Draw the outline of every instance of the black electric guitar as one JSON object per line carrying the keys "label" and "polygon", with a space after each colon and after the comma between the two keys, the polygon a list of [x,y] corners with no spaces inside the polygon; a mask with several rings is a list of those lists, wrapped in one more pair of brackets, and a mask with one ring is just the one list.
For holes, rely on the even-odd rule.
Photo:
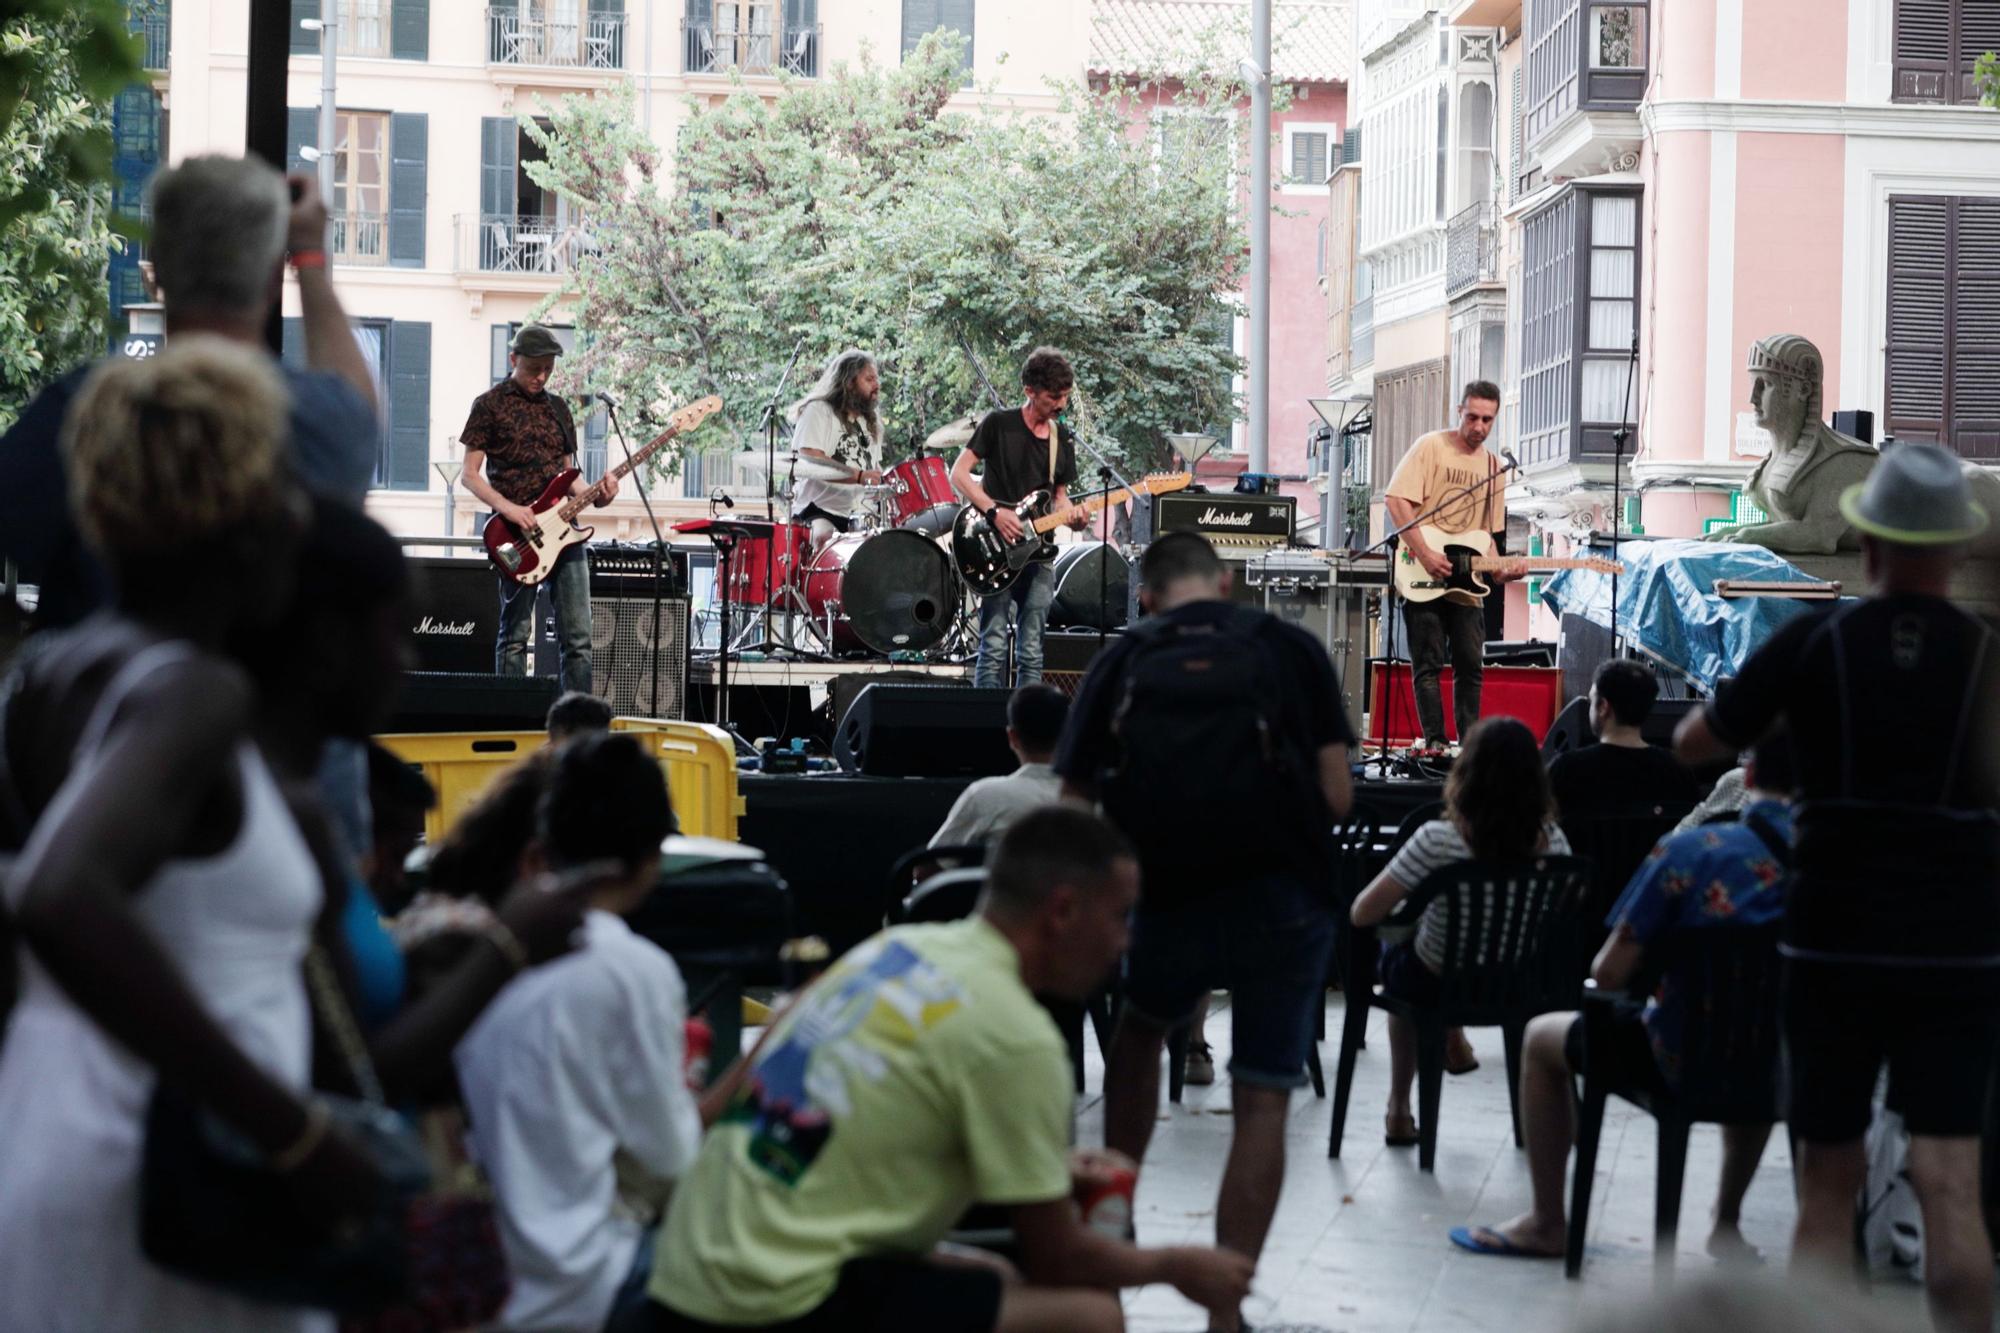
{"label": "black electric guitar", "polygon": [[1164,473],[1150,475],[1132,487],[1113,491],[1052,511],[1053,492],[1040,489],[1008,508],[1019,518],[1022,529],[1019,539],[1011,544],[1000,535],[991,518],[969,505],[962,507],[952,527],[951,552],[965,583],[983,597],[1007,589],[1029,564],[1054,558],[1056,547],[1046,534],[1072,521],[1079,514],[1092,514],[1141,494],[1154,495],[1186,488],[1194,480],[1190,473]]}

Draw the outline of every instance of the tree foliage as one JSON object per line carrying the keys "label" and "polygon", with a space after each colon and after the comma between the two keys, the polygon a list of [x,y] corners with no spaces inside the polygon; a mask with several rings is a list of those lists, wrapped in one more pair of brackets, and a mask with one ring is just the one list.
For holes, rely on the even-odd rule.
{"label": "tree foliage", "polygon": [[1236,90],[1215,82],[1179,95],[1198,132],[1152,136],[1132,120],[1133,90],[1066,90],[1056,115],[956,110],[950,98],[963,87],[956,36],[935,33],[895,66],[837,67],[822,81],[789,82],[770,100],[739,90],[714,107],[695,106],[671,159],[633,122],[631,94],[568,98],[552,108],[547,128],[523,121],[547,158],[526,168],[538,184],[567,196],[587,218],[592,242],[568,287],[550,300],[572,309],[581,345],[566,370],[573,380],[618,391],[654,421],[694,394],[721,392],[737,447],[748,447],[795,345],[805,352],[782,397],[796,397],[832,350],[859,345],[877,355],[893,458],[953,417],[992,406],[981,377],[1009,404],[1018,396],[1017,365],[1029,349],[1044,342],[1067,350],[1080,376],[1074,419],[1123,465],[1143,467],[1164,459],[1161,433],[1232,420],[1230,382],[1239,365],[1226,340],[1247,246],[1233,202],[1236,126],[1224,113]]}
{"label": "tree foliage", "polygon": [[142,77],[138,43],[128,30],[125,6],[117,0],[0,0],[0,427],[5,427],[46,381],[101,350],[106,331],[105,265],[116,241],[111,228],[111,100],[123,85]]}

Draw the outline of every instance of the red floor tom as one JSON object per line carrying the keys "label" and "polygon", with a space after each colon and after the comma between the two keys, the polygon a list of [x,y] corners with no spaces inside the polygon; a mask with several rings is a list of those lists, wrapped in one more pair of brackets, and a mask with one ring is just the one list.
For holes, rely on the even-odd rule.
{"label": "red floor tom", "polygon": [[898,463],[886,470],[885,476],[890,492],[892,526],[932,534],[948,532],[961,503],[950,483],[948,466],[940,456],[927,454]]}
{"label": "red floor tom", "polygon": [[809,526],[782,522],[776,525],[769,536],[746,537],[739,541],[730,555],[726,583],[726,595],[731,604],[741,606],[779,606],[782,589],[795,588],[811,555]]}

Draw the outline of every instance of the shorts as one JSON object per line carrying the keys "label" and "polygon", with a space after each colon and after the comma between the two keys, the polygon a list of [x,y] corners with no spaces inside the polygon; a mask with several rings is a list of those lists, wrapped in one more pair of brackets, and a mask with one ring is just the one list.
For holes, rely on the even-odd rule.
{"label": "shorts", "polygon": [[2000,1023],[1988,976],[1953,968],[1902,969],[1790,959],[1785,964],[1783,1003],[1788,1121],[1795,1136],[1808,1142],[1837,1144],[1861,1139],[1871,1120],[1877,1075],[1886,1062],[1889,1072],[1888,1105],[1901,1114],[1911,1135],[1963,1137],[1981,1134]]}
{"label": "shorts", "polygon": [[717,1325],[685,1316],[656,1302],[652,1306],[652,1333],[741,1333],[747,1329],[761,1329],[773,1333],[903,1333],[921,1328],[929,1333],[991,1333],[997,1324],[1003,1288],[1001,1275],[995,1270],[940,1265],[913,1258],[870,1257],[852,1260],[843,1266],[836,1289],[820,1306],[794,1319],[766,1325]]}
{"label": "shorts", "polygon": [[1381,945],[1378,975],[1383,990],[1387,995],[1410,1004],[1427,1007],[1439,1004],[1442,996],[1442,978],[1419,958],[1410,942]]}
{"label": "shorts", "polygon": [[1315,1005],[1323,1004],[1335,929],[1334,909],[1325,890],[1288,877],[1269,877],[1214,892],[1205,898],[1168,907],[1148,907],[1143,899],[1135,912],[1124,972],[1125,999],[1134,1011],[1159,1026],[1173,1026],[1190,1016],[1203,996],[1220,987],[1231,991],[1232,1053],[1227,1071],[1235,1082],[1287,1090],[1306,1085],[1305,1062],[1317,1031]]}
{"label": "shorts", "polygon": [[837,514],[818,505],[809,503],[792,516],[792,522],[799,524],[809,525],[815,520],[826,520],[839,534],[847,534],[851,529],[853,520],[851,515]]}
{"label": "shorts", "polygon": [[[1636,1089],[1659,1095],[1671,1092],[1653,1050],[1649,1034],[1641,1017],[1637,1012],[1619,1011],[1601,1033],[1605,1040],[1591,1049],[1596,1074],[1605,1086],[1617,1090]],[[1585,1016],[1579,1012],[1574,1018],[1566,1034],[1564,1046],[1565,1064],[1574,1075],[1582,1076],[1585,1071]]]}

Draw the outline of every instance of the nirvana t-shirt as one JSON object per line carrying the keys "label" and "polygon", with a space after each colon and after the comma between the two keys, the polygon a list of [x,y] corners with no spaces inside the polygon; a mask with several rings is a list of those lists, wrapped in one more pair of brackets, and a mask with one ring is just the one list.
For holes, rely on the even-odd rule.
{"label": "nirvana t-shirt", "polygon": [[1424,435],[1413,444],[1396,469],[1385,494],[1415,503],[1422,513],[1455,492],[1463,493],[1426,522],[1446,533],[1456,534],[1471,531],[1498,532],[1505,531],[1504,482],[1497,479],[1486,485],[1499,466],[1483,447],[1468,454],[1460,448],[1452,431],[1437,431]]}
{"label": "nirvana t-shirt", "polygon": [[1562,819],[1653,813],[1663,808],[1676,815],[1702,798],[1699,782],[1668,751],[1651,746],[1636,747],[1598,743],[1557,757],[1548,767],[1549,779]]}
{"label": "nirvana t-shirt", "polygon": [[[880,469],[880,447],[862,422],[844,420],[831,404],[817,399],[803,407],[795,425],[792,442],[795,449],[816,449],[848,467],[863,471]],[[851,515],[861,493],[857,485],[809,479],[796,481],[793,514],[798,515],[811,505],[841,516]]]}
{"label": "nirvana t-shirt", "polygon": [[1037,436],[1028,428],[1022,408],[990,412],[979,424],[967,448],[983,463],[981,485],[995,503],[1013,504],[1036,490],[1069,485],[1076,477],[1073,432],[1058,422],[1052,427],[1060,432],[1053,481],[1049,472],[1049,440]]}

